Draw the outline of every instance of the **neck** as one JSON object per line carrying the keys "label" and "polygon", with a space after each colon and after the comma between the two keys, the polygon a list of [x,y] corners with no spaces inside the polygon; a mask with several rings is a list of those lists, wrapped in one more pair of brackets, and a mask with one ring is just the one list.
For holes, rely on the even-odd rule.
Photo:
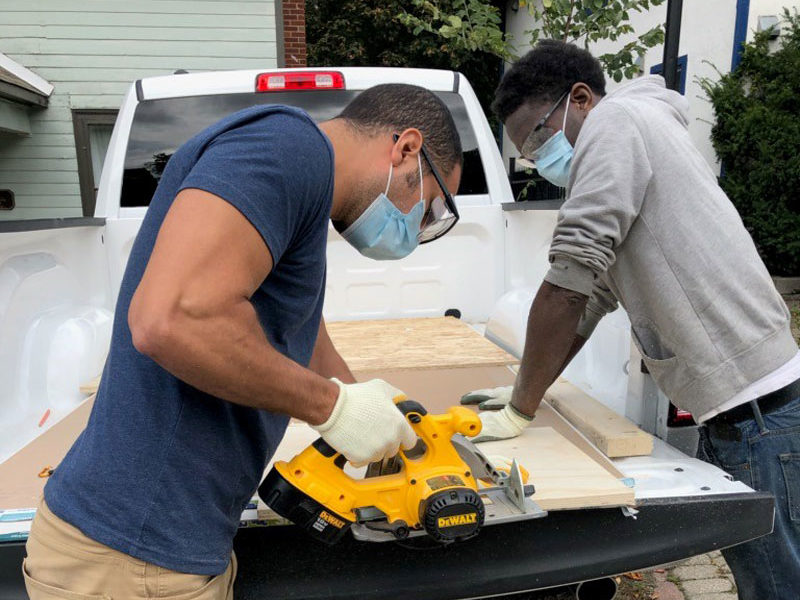
{"label": "neck", "polygon": [[363,162],[358,160],[364,154],[364,142],[344,120],[336,118],[319,124],[320,128],[330,141],[334,151],[334,188],[332,205],[330,217],[334,223],[344,221],[352,211],[350,205],[352,201],[352,191],[357,189],[363,177]]}

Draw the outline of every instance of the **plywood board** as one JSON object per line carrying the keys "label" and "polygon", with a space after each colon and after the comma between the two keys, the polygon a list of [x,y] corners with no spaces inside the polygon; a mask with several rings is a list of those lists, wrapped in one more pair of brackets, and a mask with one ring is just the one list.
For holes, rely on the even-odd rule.
{"label": "plywood board", "polygon": [[[480,450],[490,457],[494,455],[517,458],[518,462],[529,471],[529,483],[533,483],[536,489],[534,499],[544,510],[557,510],[628,505],[634,505],[634,490],[621,483],[620,478],[609,472],[601,465],[552,427],[543,426],[528,428],[522,435],[515,439],[480,444]],[[267,470],[277,460],[288,460],[311,444],[319,435],[304,423],[292,423]],[[352,471],[362,476],[363,471]]]}
{"label": "plywood board", "polygon": [[[355,373],[358,380],[362,381],[373,378],[383,378],[404,392],[411,398],[418,401],[431,412],[445,412],[450,406],[458,404],[462,395],[472,390],[513,384],[516,376],[511,367],[483,366],[484,367],[441,369],[423,369],[411,371],[364,371]],[[547,403],[542,402],[530,427],[551,427],[595,461],[616,478],[623,478],[622,474],[604,454]],[[477,407],[471,406],[472,409],[477,411]]]}
{"label": "plywood board", "polygon": [[485,338],[463,321],[450,317],[386,320],[335,322],[326,324],[329,334],[336,348],[353,371],[369,370],[466,367],[481,365],[505,365],[517,363],[517,359]]}
{"label": "plywood board", "polygon": [[93,395],[81,404],[72,412],[9,458],[0,465],[0,510],[36,507],[47,479],[39,477],[39,473],[46,467],[56,467],[85,427],[94,401]]}
{"label": "plywood board", "polygon": [[[614,465],[547,403],[543,403],[532,425],[519,438],[482,444],[484,453],[515,457],[531,472],[531,480],[537,487],[537,499],[545,509],[552,510],[630,504],[634,503],[634,492],[619,481],[623,476]],[[92,405],[91,397],[74,412],[0,466],[0,509],[35,507],[46,479],[38,478],[39,470],[48,465],[56,466],[85,425]],[[360,379],[379,377],[386,379],[422,403],[432,412],[443,412],[457,403],[461,395],[473,389],[512,384],[516,374],[507,366],[478,366],[470,368],[364,371],[357,373]],[[276,454],[276,459],[289,459],[315,439],[318,435],[304,423],[292,423]]]}
{"label": "plywood board", "polygon": [[618,414],[561,377],[548,390],[545,395],[547,401],[600,449],[607,456],[612,458],[651,455],[653,448],[653,439],[651,435],[638,428],[633,422]]}
{"label": "plywood board", "polygon": [[634,505],[634,490],[624,485],[619,478],[613,476],[594,460],[552,427],[528,427],[518,438],[480,444],[480,450],[488,456],[497,455],[516,457],[519,463],[529,471],[529,481],[537,488],[533,498],[544,510],[555,510],[626,505]]}

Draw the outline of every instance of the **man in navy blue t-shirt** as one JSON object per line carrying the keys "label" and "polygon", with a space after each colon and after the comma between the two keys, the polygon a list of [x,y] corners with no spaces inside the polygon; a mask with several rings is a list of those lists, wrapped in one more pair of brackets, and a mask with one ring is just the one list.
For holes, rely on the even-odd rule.
{"label": "man in navy blue t-shirt", "polygon": [[318,125],[302,110],[281,106],[257,106],[235,113],[188,140],[170,159],[134,244],[120,290],[110,351],[89,423],[49,481],[29,538],[24,572],[30,598],[128,598],[186,596],[193,598],[231,598],[235,567],[231,545],[244,506],[252,496],[291,416],[305,421],[356,466],[381,459],[413,445],[416,437],[391,399],[399,392],[380,379],[358,384],[328,338],[321,315],[324,296],[328,219],[362,254],[377,259],[398,259],[450,230],[459,217],[451,195],[457,189],[461,172],[461,146],[448,108],[433,93],[412,85],[381,85],[363,92],[336,118]]}

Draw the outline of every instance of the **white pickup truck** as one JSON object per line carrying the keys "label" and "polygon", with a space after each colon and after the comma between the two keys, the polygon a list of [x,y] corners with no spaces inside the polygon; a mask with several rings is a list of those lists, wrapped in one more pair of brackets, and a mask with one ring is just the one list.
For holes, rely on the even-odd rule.
{"label": "white pickup truck", "polygon": [[[0,223],[0,464],[74,410],[85,399],[78,386],[101,372],[109,342],[114,304],[129,252],[167,158],[188,138],[227,114],[254,104],[277,103],[299,106],[319,121],[333,117],[359,92],[378,83],[401,82],[425,86],[440,96],[453,113],[465,152],[464,174],[456,199],[462,220],[447,236],[398,262],[375,262],[360,256],[330,228],[325,316],[328,321],[440,316],[448,309],[459,309],[461,318],[514,355],[521,355],[528,309],[547,268],[547,252],[559,201],[514,202],[508,177],[489,124],[468,81],[456,72],[412,69],[342,68],[343,85],[330,87],[335,78],[312,74],[300,88],[290,70],[276,71],[267,92],[257,92],[258,71],[211,72],[147,78],[133,83],[120,108],[103,169],[94,217]],[[487,528],[475,539],[434,554],[349,539],[332,548],[313,544],[293,527],[245,529],[235,543],[242,567],[238,598],[449,598],[482,597],[585,581],[669,562],[748,540],[772,531],[773,498],[736,482],[716,468],[686,455],[675,444],[692,453],[692,428],[673,428],[669,405],[646,374],[630,338],[628,318],[621,309],[604,319],[591,339],[565,372],[566,379],[657,436],[652,456],[618,459],[614,466],[633,482],[638,514],[612,509],[557,511],[542,519]],[[19,569],[25,540],[0,541],[0,598],[25,598]],[[263,572],[263,579],[245,573]]]}

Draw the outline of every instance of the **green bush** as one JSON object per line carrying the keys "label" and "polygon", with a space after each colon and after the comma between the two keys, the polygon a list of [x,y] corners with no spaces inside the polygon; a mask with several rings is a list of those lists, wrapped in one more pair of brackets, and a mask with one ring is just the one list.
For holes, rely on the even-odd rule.
{"label": "green bush", "polygon": [[754,41],[744,46],[741,62],[736,70],[721,77],[719,81],[702,80],[703,87],[714,107],[716,119],[711,138],[718,157],[722,161],[723,171],[720,183],[742,217],[745,225],[751,234],[766,265],[773,275],[800,275],[800,138],[800,16],[785,9],[779,48],[771,54],[767,32],[756,34]]}

